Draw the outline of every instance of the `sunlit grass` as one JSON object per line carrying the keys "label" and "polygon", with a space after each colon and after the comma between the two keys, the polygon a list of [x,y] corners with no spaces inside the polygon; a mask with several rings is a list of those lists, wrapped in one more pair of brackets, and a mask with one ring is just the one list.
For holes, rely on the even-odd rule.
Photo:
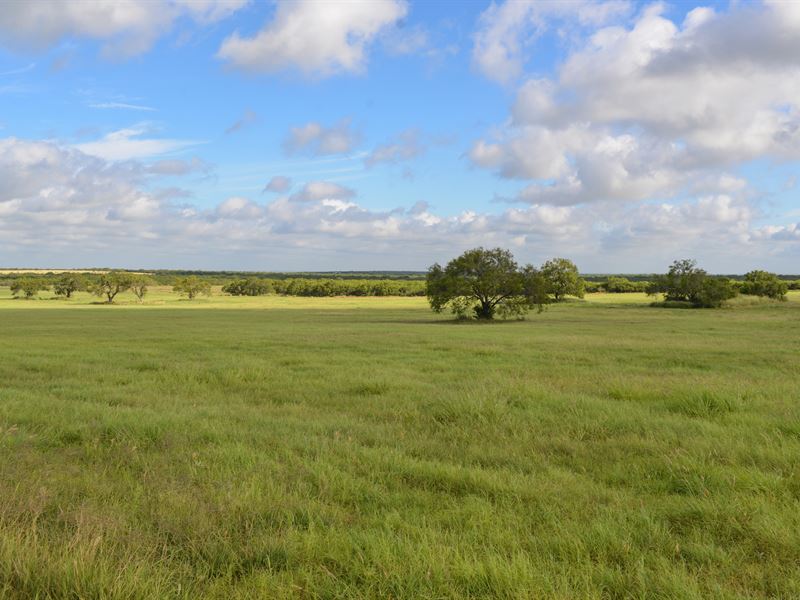
{"label": "sunlit grass", "polygon": [[721,310],[654,310],[645,295],[605,294],[553,307],[522,322],[458,324],[430,312],[423,298],[205,298],[181,301],[165,289],[154,290],[142,307],[126,294],[117,306],[101,306],[85,293],[72,300],[12,300],[0,291],[0,598],[44,598],[800,598],[800,369],[800,295],[784,303],[747,303]]}

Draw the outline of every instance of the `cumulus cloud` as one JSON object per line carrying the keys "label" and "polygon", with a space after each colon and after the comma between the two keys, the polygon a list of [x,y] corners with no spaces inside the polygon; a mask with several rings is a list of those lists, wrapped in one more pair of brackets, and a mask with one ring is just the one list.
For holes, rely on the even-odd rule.
{"label": "cumulus cloud", "polygon": [[288,200],[302,202],[310,202],[324,200],[343,200],[352,198],[356,195],[354,190],[336,183],[327,181],[315,181],[305,184],[301,190],[291,196]]}
{"label": "cumulus cloud", "polygon": [[[553,79],[530,79],[519,87],[508,124],[473,144],[467,156],[474,165],[493,170],[501,177],[529,181],[515,199],[536,204],[569,205],[616,200],[637,201],[672,198],[684,193],[725,193],[743,190],[747,182],[728,174],[744,162],[756,159],[793,160],[800,157],[800,19],[795,18],[795,3],[768,3],[764,5],[733,6],[726,14],[702,8],[691,11],[680,25],[663,16],[660,3],[643,9],[630,26],[617,25],[597,28],[584,45],[570,53]],[[495,6],[492,11],[532,11],[524,2]]]}
{"label": "cumulus cloud", "polygon": [[349,119],[343,119],[334,125],[327,127],[317,122],[310,122],[298,127],[292,127],[283,144],[284,149],[288,154],[299,153],[304,153],[316,156],[343,154],[350,153],[360,141],[361,137],[359,133],[353,130]]}
{"label": "cumulus cloud", "polygon": [[300,0],[296,1],[280,0],[273,18],[255,37],[242,37],[238,32],[225,39],[216,55],[235,67],[249,72],[272,73],[296,68],[307,75],[328,76],[339,73],[357,73],[364,70],[366,62],[366,49],[381,31],[404,17],[407,11],[406,3],[401,0]]}
{"label": "cumulus cloud", "polygon": [[571,25],[601,25],[629,13],[631,9],[631,3],[623,0],[596,2],[589,0],[578,0],[571,2],[556,0],[507,0],[500,4],[493,3],[480,17],[479,27],[474,36],[473,63],[485,76],[501,83],[511,82],[522,74],[526,57],[525,51],[554,21],[563,27]]}
{"label": "cumulus cloud", "polygon": [[[53,268],[53,257],[69,257],[74,267],[101,263],[123,266],[150,264],[173,267],[180,263],[209,269],[209,258],[228,257],[219,267],[257,267],[262,256],[278,256],[287,261],[276,268],[336,268],[343,255],[365,268],[423,268],[436,260],[446,260],[462,249],[483,244],[511,247],[522,261],[540,262],[554,255],[567,254],[586,270],[645,270],[657,260],[667,265],[675,256],[694,255],[709,269],[733,272],[758,266],[790,270],[800,246],[800,227],[796,224],[757,225],[762,215],[736,193],[704,195],[688,201],[567,205],[533,204],[488,214],[469,210],[442,215],[424,201],[390,210],[372,210],[356,201],[356,191],[330,181],[308,182],[299,193],[263,204],[241,196],[227,197],[211,208],[173,202],[181,195],[172,190],[153,190],[153,174],[135,161],[110,162],[55,143],[7,138],[0,140],[0,255],[7,260],[27,256],[29,263],[42,253],[39,263]],[[733,244],[740,250],[735,256],[729,252]]]}
{"label": "cumulus cloud", "polygon": [[372,167],[381,163],[397,163],[409,160],[421,155],[425,152],[425,145],[421,142],[419,131],[413,129],[409,129],[399,134],[396,139],[384,144],[378,145],[365,159],[365,166]]}
{"label": "cumulus cloud", "polygon": [[178,17],[187,16],[204,25],[227,17],[246,4],[247,0],[95,0],[89,2],[81,2],[70,0],[39,0],[35,2],[7,2],[0,13],[0,43],[6,46],[42,50],[67,37],[85,37],[105,41],[103,53],[109,56],[125,57],[137,55],[149,50],[157,39],[169,31]]}
{"label": "cumulus cloud", "polygon": [[270,180],[265,186],[263,191],[266,192],[266,191],[278,193],[283,193],[287,191],[291,188],[292,182],[290,178],[283,176],[273,176]]}
{"label": "cumulus cloud", "polygon": [[212,169],[212,165],[197,157],[194,157],[188,160],[180,159],[165,159],[159,160],[151,164],[146,167],[147,172],[158,175],[173,176],[180,176],[192,173],[199,173],[208,174]]}

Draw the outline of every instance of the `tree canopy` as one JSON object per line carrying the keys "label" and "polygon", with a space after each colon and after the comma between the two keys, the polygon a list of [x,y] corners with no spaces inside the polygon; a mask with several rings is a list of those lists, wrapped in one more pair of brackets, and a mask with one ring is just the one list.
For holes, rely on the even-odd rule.
{"label": "tree canopy", "polygon": [[705,270],[697,267],[696,261],[689,259],[675,260],[666,275],[655,276],[648,288],[647,292],[652,295],[662,293],[666,302],[685,302],[697,307],[719,307],[727,300],[736,296],[737,290],[729,279],[709,276]]}
{"label": "tree canopy", "polygon": [[767,297],[779,300],[785,300],[788,289],[788,283],[779,279],[777,275],[763,270],[754,270],[745,274],[741,289],[742,294]]}
{"label": "tree canopy", "polygon": [[467,251],[449,262],[445,267],[435,264],[428,270],[426,281],[426,294],[433,311],[440,312],[449,309],[460,318],[466,318],[471,315],[478,319],[489,320],[498,315],[505,318],[510,316],[521,317],[535,307],[541,311],[548,299],[546,283],[540,272],[531,265],[519,267],[510,251],[499,248],[485,249],[481,247]]}
{"label": "tree canopy", "polygon": [[193,299],[200,294],[209,295],[211,294],[211,287],[210,283],[196,276],[187,276],[189,277],[180,278],[176,281],[173,287],[173,291],[186,295],[190,300]]}
{"label": "tree canopy", "polygon": [[63,273],[54,280],[53,285],[53,289],[56,295],[62,296],[66,298],[70,298],[74,292],[86,289],[86,278],[80,273]]}
{"label": "tree canopy", "polygon": [[21,295],[27,299],[31,299],[37,296],[39,292],[49,289],[47,282],[41,279],[28,277],[24,277],[15,281],[10,287],[10,289],[13,295],[18,297]]}
{"label": "tree canopy", "polygon": [[107,300],[107,303],[111,304],[119,293],[126,291],[131,287],[133,276],[129,273],[121,271],[110,271],[101,274],[95,278],[88,288],[90,292],[100,297],[105,296]]}
{"label": "tree canopy", "polygon": [[570,259],[560,258],[555,258],[545,262],[541,268],[541,273],[547,283],[548,291],[554,298],[556,302],[560,302],[567,295],[583,298],[585,290],[585,282],[580,276],[577,266]]}

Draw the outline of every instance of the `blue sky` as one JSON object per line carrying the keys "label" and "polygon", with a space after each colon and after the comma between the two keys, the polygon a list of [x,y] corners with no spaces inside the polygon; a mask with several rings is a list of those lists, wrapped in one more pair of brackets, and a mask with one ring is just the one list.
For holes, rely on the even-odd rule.
{"label": "blue sky", "polygon": [[796,200],[800,140],[800,13],[793,3],[711,4],[602,2],[406,2],[399,0],[270,2],[179,0],[80,3],[41,1],[9,4],[0,17],[0,266],[72,267],[93,266],[287,270],[421,269],[477,245],[510,247],[521,261],[539,263],[555,255],[573,258],[585,272],[661,271],[674,258],[693,256],[710,270],[732,273],[758,267],[800,273],[800,206]]}

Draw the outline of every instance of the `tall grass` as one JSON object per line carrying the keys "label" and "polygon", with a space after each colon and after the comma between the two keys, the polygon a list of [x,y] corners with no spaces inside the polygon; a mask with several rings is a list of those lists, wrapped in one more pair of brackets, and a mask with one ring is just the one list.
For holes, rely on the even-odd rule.
{"label": "tall grass", "polygon": [[800,370],[800,301],[740,306],[726,310],[655,310],[641,298],[599,299],[554,306],[522,323],[456,324],[431,314],[421,299],[220,298],[188,302],[157,291],[144,306],[91,306],[91,299],[18,301],[0,297],[0,598],[800,598]]}

